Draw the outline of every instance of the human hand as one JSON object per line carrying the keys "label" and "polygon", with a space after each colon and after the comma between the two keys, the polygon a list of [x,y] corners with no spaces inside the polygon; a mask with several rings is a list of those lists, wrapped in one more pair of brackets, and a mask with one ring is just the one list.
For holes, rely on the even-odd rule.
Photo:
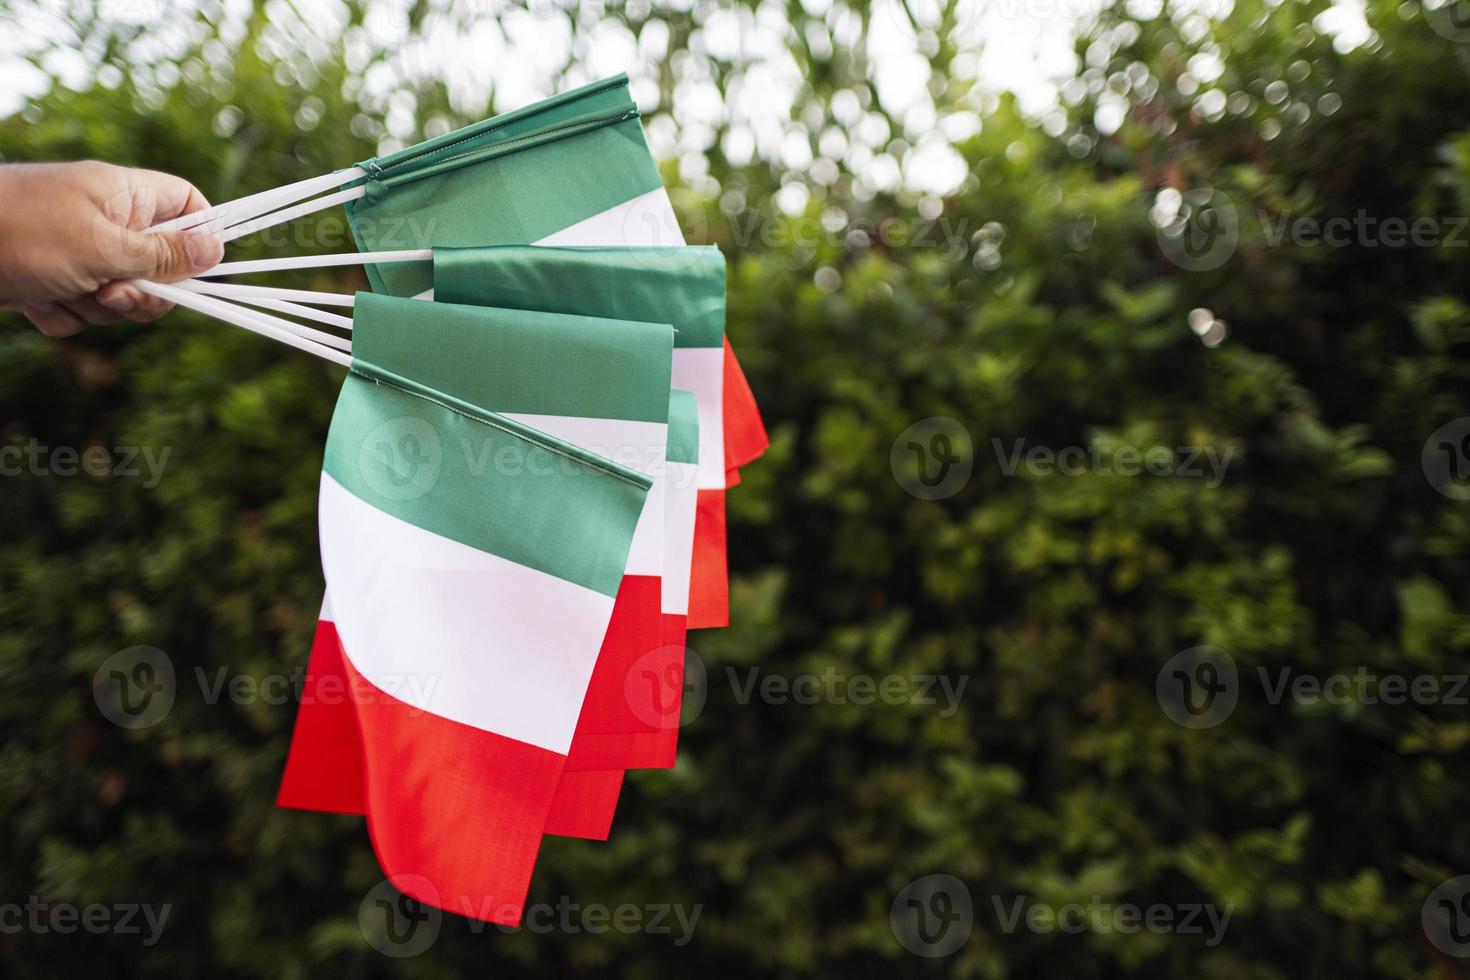
{"label": "human hand", "polygon": [[52,164],[16,164],[0,166],[0,305],[23,312],[46,336],[71,336],[89,324],[110,324],[126,319],[149,322],[172,307],[122,280],[138,278],[169,282],[199,274],[221,261],[224,246],[211,234],[195,231],[144,233],[146,227],[208,207],[207,201],[187,180],[159,172],[84,161]]}

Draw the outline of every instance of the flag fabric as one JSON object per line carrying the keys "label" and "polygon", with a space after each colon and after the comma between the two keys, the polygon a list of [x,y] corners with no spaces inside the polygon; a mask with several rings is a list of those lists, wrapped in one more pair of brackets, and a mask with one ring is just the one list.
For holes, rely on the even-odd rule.
{"label": "flag fabric", "polygon": [[[400,301],[361,294],[356,312],[353,365],[339,396],[325,450],[319,508],[322,559],[330,608],[362,746],[362,801],[379,864],[413,899],[504,925],[517,925],[545,822],[558,788],[580,709],[652,481],[642,473],[485,407],[485,379],[513,376],[521,366],[470,329],[426,305],[410,313]],[[641,325],[647,342],[654,343],[658,325]]]}
{"label": "flag fabric", "polygon": [[[716,250],[677,248],[685,242],[642,133],[625,76],[618,76],[364,163],[363,197],[347,205],[349,224],[362,251],[435,247],[435,263],[380,264],[366,269],[377,296],[359,295],[353,367],[334,418],[323,482],[323,562],[328,584],[309,662],[306,691],[349,693],[303,699],[278,802],[282,805],[366,815],[385,872],[425,877],[439,894],[413,895],[462,915],[508,923],[517,919],[541,833],[606,839],[627,768],[672,765],[676,744],[685,629],[727,624],[724,491],[766,447],[764,427],[738,362],[723,335],[724,269]],[[540,255],[598,247],[616,269],[616,249],[694,257],[712,285],[718,261],[719,335],[668,315],[625,312],[653,299],[644,285],[602,292],[600,305],[563,312],[677,331],[665,379],[636,386],[640,398],[659,390],[669,484],[656,505],[641,506],[659,487],[648,473],[604,457],[609,441],[589,428],[549,421],[607,419],[528,408],[554,388],[594,391],[613,374],[583,371],[533,393],[523,380],[536,372],[495,375],[497,348],[442,302],[400,304],[453,281],[460,263],[483,261],[487,246],[522,246],[501,254],[529,276],[546,275],[537,298],[507,282],[491,283],[501,313],[551,314],[584,283],[565,279],[569,258],[553,274],[535,269]],[[656,633],[634,669],[620,668],[625,732],[579,741],[578,727],[609,630],[617,636],[619,607],[657,608]],[[524,579],[576,596],[565,631],[534,618],[547,608],[533,603],[523,612],[546,631],[495,633],[487,608],[511,619],[521,565],[537,573]],[[569,490],[559,476],[504,472],[492,464],[494,496],[470,502],[464,470],[492,449],[590,477]],[[427,553],[448,569],[386,566],[391,549],[374,545],[402,526],[469,549]],[[407,650],[423,651],[430,640],[437,678],[473,691],[501,684],[486,700],[458,691],[386,689]],[[474,626],[494,637],[498,649],[546,645],[524,684],[493,656],[469,671],[463,655]],[[366,492],[400,493],[414,484],[431,430],[438,439],[440,476],[425,493],[418,524]],[[644,528],[653,513],[662,535],[657,569],[635,604],[622,593],[652,539]],[[351,463],[350,440],[374,447],[355,465],[379,478],[370,486],[343,483],[333,471]],[[571,541],[585,541],[597,569],[561,567]],[[591,501],[560,525],[546,518],[552,501]],[[530,519],[502,542],[494,516],[523,513]],[[454,534],[486,521],[467,544]],[[364,626],[391,613],[392,630]],[[420,638],[410,641],[409,619],[422,619]],[[547,353],[529,344],[527,363]],[[548,499],[528,489],[555,485]],[[483,592],[479,611],[464,598]],[[544,549],[552,568],[531,560]],[[478,439],[479,454],[458,451]]]}
{"label": "flag fabric", "polygon": [[663,581],[663,632],[661,647],[642,658],[625,680],[625,690],[635,715],[653,724],[653,733],[635,733],[629,736],[626,769],[670,768],[674,763],[680,721],[687,626],[689,572],[697,507],[697,477],[702,449],[697,408],[692,394],[676,390],[671,393],[666,461],[668,477],[665,506],[670,515],[665,525],[665,547],[669,566],[683,569],[683,574],[667,573]]}
{"label": "flag fabric", "polygon": [[[673,384],[693,391],[699,416],[695,427],[700,436],[699,465],[694,474],[695,486],[723,486],[724,474],[721,416],[725,358],[724,332],[726,279],[724,258],[717,248],[668,247],[506,247],[434,249],[433,292],[435,300],[668,322],[674,325]],[[660,644],[624,641],[606,644],[587,697],[568,769],[637,768],[648,751],[634,749],[634,734],[653,735],[657,729],[627,703],[628,670]],[[656,628],[660,615],[675,610],[687,616],[690,554],[670,559],[681,564],[677,575],[684,593],[676,599],[664,588],[662,610],[621,602],[613,617],[616,630],[628,614],[645,616],[645,628]],[[655,583],[624,583],[639,588],[630,599],[641,599]],[[645,631],[631,630],[629,637],[646,637]]]}
{"label": "flag fabric", "polygon": [[732,347],[727,340],[723,362],[723,401],[724,427],[722,433],[724,448],[724,462],[727,472],[727,487],[739,483],[738,470],[759,458],[769,446],[769,439],[752,390]]}
{"label": "flag fabric", "polygon": [[[367,173],[364,196],[346,205],[349,224],[361,250],[512,244],[683,245],[672,208],[645,140],[625,75],[619,75],[360,164]],[[367,269],[374,291],[403,296],[417,295],[432,286],[431,271],[420,264],[380,264]]]}
{"label": "flag fabric", "polygon": [[[641,655],[624,677],[624,694],[634,715],[648,724],[649,731],[624,734],[617,739],[590,739],[579,729],[545,828],[548,835],[606,840],[609,835],[626,768],[650,769],[671,767],[675,760],[682,702],[687,612],[689,556],[692,550],[697,492],[696,479],[700,448],[698,406],[692,393],[676,390],[670,393],[666,464],[668,476],[665,498],[665,574],[661,584],[663,602],[661,644]],[[571,760],[578,759],[585,768],[573,771]]]}
{"label": "flag fabric", "polygon": [[719,489],[700,488],[698,504],[698,542],[695,550],[688,624],[690,628],[710,628],[727,626],[729,621],[725,490],[740,483],[739,468],[757,459],[770,444],[751,388],[728,340],[724,348],[722,398],[724,479]]}
{"label": "flag fabric", "polygon": [[[411,247],[544,243],[576,245],[683,245],[673,211],[644,139],[624,76],[619,75],[360,165],[370,174],[363,198],[345,207],[358,248],[364,252]],[[350,769],[340,726],[314,717],[324,707],[320,702],[301,705],[278,800],[281,805],[352,813],[353,793],[331,793],[336,781],[322,783],[307,776],[327,768]],[[430,263],[369,265],[367,273],[376,292],[400,296],[418,295],[434,283]],[[317,642],[308,667],[307,686],[341,686],[346,680],[329,673],[334,658],[320,655]],[[319,642],[334,630],[318,628]],[[317,739],[318,731],[338,736],[328,740]]]}
{"label": "flag fabric", "polygon": [[[399,324],[398,332],[357,330],[355,353],[388,361],[420,383],[458,398],[472,394],[477,403],[518,422],[645,473],[652,484],[647,505],[640,517],[593,676],[658,645],[661,635],[658,583],[664,555],[663,477],[673,328],[662,324],[412,300],[361,293],[355,318]],[[342,767],[340,757],[352,754],[350,721],[323,717],[350,711],[350,706],[315,702],[302,706],[278,801],[285,806],[347,813],[362,795],[343,789],[347,776],[322,781],[319,773]],[[307,681],[314,688],[328,682],[336,663],[330,653],[332,631],[320,626]],[[451,447],[468,458],[476,472],[518,463],[487,456],[488,446],[467,445]],[[440,351],[478,348],[491,352],[478,360],[445,358]],[[633,718],[619,692],[611,710]],[[396,345],[384,355],[378,352],[391,341]],[[578,713],[585,711],[585,687]]]}
{"label": "flag fabric", "polygon": [[[684,245],[678,221],[646,143],[626,75],[621,74],[363,163],[365,196],[346,205],[349,224],[360,250],[524,244],[655,246]],[[696,535],[689,621],[691,628],[728,626],[723,438],[717,462],[712,449],[704,457]],[[366,268],[374,290],[401,296],[421,295],[433,284],[428,264],[378,264]],[[727,403],[721,402],[739,426],[747,423],[751,406],[740,400]],[[675,383],[704,397],[706,388],[680,370]],[[716,425],[713,418],[704,419],[707,430]]]}

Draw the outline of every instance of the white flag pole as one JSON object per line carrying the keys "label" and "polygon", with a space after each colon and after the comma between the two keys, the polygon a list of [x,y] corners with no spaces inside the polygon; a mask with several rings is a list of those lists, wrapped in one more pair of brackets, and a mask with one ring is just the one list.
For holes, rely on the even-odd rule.
{"label": "white flag pole", "polygon": [[243,300],[247,298],[266,298],[298,303],[351,307],[355,306],[355,294],[343,294],[286,288],[224,283],[194,279],[173,284],[191,292],[218,297],[226,297]]}
{"label": "white flag pole", "polygon": [[[349,331],[353,329],[354,324],[351,318],[328,312],[289,301],[249,295],[235,296],[238,303],[288,314],[296,317],[321,323]],[[200,291],[199,295],[210,295]]]}
{"label": "white flag pole", "polygon": [[221,300],[179,289],[174,286],[143,280],[132,280],[133,284],[143,291],[183,307],[190,308],[223,321],[296,348],[345,367],[350,367],[352,362],[349,354],[314,341],[290,328],[294,327],[303,331],[308,329],[265,314],[257,314]]}
{"label": "white flag pole", "polygon": [[216,235],[223,244],[249,234],[269,228],[321,210],[361,198],[365,193],[365,187],[360,186],[320,197],[261,215],[231,226]]}
{"label": "white flag pole", "polygon": [[419,261],[433,261],[433,249],[408,249],[386,251],[294,256],[268,259],[224,262],[200,274],[200,278],[300,269],[372,264],[386,264]]}
{"label": "white flag pole", "polygon": [[303,339],[345,352],[350,352],[351,346],[350,341],[274,315],[246,308],[218,297],[196,294],[217,309],[222,308],[234,311],[237,316],[246,317],[258,323],[289,332]]}
{"label": "white flag pole", "polygon": [[151,232],[190,229],[209,223],[211,230],[240,222],[287,206],[296,202],[367,175],[361,168],[353,167],[347,169],[296,182],[242,197],[154,225],[147,230]]}

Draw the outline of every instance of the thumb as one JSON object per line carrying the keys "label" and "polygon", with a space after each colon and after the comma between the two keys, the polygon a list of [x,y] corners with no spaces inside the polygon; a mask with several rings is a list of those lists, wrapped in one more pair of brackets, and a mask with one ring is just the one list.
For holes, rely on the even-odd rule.
{"label": "thumb", "polygon": [[144,268],[139,277],[164,282],[178,281],[199,274],[220,263],[223,257],[223,244],[210,233],[190,230],[137,234],[141,264]]}

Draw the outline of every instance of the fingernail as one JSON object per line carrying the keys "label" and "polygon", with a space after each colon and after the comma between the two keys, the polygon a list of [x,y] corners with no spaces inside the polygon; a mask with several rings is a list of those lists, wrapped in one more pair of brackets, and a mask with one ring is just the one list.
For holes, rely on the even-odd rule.
{"label": "fingernail", "polygon": [[196,267],[211,267],[219,263],[223,256],[223,245],[212,235],[200,233],[187,236],[185,240],[186,253],[191,263]]}
{"label": "fingernail", "polygon": [[39,316],[43,317],[53,314],[57,308],[55,302],[45,301],[30,303],[25,304],[25,310],[28,315]]}

